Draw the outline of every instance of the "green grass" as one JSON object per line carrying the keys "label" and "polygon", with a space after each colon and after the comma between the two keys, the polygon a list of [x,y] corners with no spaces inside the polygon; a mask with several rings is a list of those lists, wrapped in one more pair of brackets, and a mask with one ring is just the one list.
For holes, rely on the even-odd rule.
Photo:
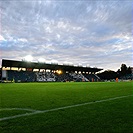
{"label": "green grass", "polygon": [[[133,127],[132,129],[133,121],[133,109],[132,105],[133,101],[133,96],[123,98],[89,105],[88,105],[66,109],[50,112],[17,118],[3,121],[0,122],[0,133],[40,133],[44,132],[49,133],[110,133],[133,133]],[[128,95],[133,95],[132,82],[123,82],[117,83],[113,82],[103,83],[91,83],[87,82],[83,83],[76,83],[18,83],[0,84],[0,108],[25,108],[37,110],[44,110],[57,108],[72,105],[100,100]],[[14,115],[27,113],[27,111],[14,110],[10,111],[4,110],[6,111],[0,111],[0,117],[2,118],[8,116],[14,116]]]}

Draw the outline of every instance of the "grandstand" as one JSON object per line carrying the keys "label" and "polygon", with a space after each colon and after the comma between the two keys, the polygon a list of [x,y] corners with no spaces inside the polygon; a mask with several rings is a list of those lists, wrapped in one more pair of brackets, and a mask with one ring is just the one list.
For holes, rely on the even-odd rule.
{"label": "grandstand", "polygon": [[79,82],[83,81],[86,82],[91,81],[91,82],[95,81],[99,81],[100,79],[96,74],[96,72],[98,72],[102,70],[103,69],[97,68],[85,67],[81,66],[65,65],[54,64],[50,64],[39,62],[34,62],[20,61],[12,60],[2,59],[2,65],[1,72],[2,70],[1,79],[2,81],[6,81],[25,82],[61,82],[74,81]]}

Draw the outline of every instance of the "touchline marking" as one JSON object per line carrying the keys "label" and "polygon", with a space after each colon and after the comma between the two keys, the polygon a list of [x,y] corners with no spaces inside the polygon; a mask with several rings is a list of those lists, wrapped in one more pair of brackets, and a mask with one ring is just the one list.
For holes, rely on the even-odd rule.
{"label": "touchline marking", "polygon": [[[95,101],[84,103],[73,105],[62,107],[57,108],[53,109],[45,110],[41,111],[37,110],[34,110],[34,112],[22,114],[8,117],[0,118],[0,121],[8,120],[16,118],[24,117],[25,116],[29,116],[37,114],[39,114],[43,113],[56,111],[65,109],[77,107],[87,105],[98,103],[109,101],[116,100],[116,99],[120,99],[128,97],[133,96],[133,95],[125,95],[127,96],[123,96],[111,98],[101,100]],[[18,109],[17,107],[16,109]]]}

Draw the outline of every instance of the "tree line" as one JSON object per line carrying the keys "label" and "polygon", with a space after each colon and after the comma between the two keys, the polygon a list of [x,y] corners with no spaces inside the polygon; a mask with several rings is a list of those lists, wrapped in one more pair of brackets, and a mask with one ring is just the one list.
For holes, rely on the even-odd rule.
{"label": "tree line", "polygon": [[119,68],[116,72],[111,70],[105,70],[104,72],[96,74],[102,79],[107,80],[113,79],[120,78],[121,78],[128,75],[132,74],[132,71],[130,66],[128,67],[127,68],[126,64],[121,64],[120,70]]}

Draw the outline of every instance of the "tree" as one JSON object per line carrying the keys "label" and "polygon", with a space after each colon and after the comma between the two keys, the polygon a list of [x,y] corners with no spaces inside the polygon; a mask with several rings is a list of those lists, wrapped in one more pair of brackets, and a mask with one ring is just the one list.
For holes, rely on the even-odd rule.
{"label": "tree", "polygon": [[107,70],[103,72],[98,74],[98,76],[102,79],[106,80],[115,79],[117,77],[117,73],[111,70]]}
{"label": "tree", "polygon": [[127,74],[127,70],[128,70],[126,65],[124,64],[122,64],[121,67],[121,76],[123,76]]}
{"label": "tree", "polygon": [[127,74],[131,74],[132,72],[131,67],[128,67],[127,70]]}
{"label": "tree", "polygon": [[132,73],[132,72],[131,68],[126,66],[125,64],[121,64],[120,70],[119,68],[117,72],[111,70],[107,70],[101,73],[97,74],[101,79],[108,80],[113,79],[120,78],[127,75]]}

